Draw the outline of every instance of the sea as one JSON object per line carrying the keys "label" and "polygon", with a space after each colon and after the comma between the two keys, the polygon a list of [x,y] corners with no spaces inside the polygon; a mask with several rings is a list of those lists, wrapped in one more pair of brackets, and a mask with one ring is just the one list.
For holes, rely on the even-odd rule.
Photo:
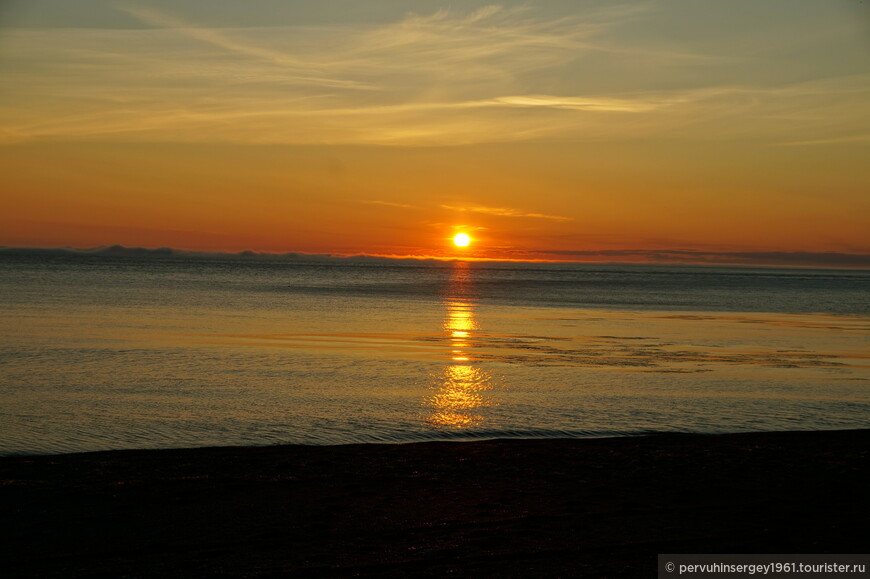
{"label": "sea", "polygon": [[119,255],[64,252],[5,252],[0,257],[0,454],[47,454],[118,449],[244,445],[382,443],[468,439],[629,436],[668,432],[703,433],[870,428],[870,275],[869,271],[654,265],[453,262],[292,256],[211,255]]}

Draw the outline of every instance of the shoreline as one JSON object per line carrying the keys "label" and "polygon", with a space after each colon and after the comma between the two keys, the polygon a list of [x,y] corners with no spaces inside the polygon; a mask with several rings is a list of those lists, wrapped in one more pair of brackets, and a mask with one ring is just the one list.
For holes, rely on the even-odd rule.
{"label": "shoreline", "polygon": [[161,450],[120,450],[54,455],[15,455],[0,457],[0,538],[6,549],[4,577],[207,577],[482,576],[517,577],[591,576],[596,577],[654,577],[657,553],[861,553],[870,542],[866,521],[870,519],[870,429],[719,434],[658,434],[634,437],[559,439],[504,439],[306,446],[220,447]]}
{"label": "shoreline", "polygon": [[125,448],[113,448],[90,450],[75,450],[55,452],[48,451],[42,452],[14,451],[10,453],[0,453],[0,473],[3,468],[3,461],[17,459],[47,459],[65,457],[93,457],[118,453],[163,454],[167,455],[192,452],[256,452],[268,449],[282,449],[290,452],[303,449],[340,449],[348,447],[366,448],[371,447],[397,447],[448,443],[446,444],[505,443],[590,441],[681,437],[706,438],[752,436],[788,436],[794,434],[857,433],[870,432],[870,428],[843,428],[841,429],[750,431],[726,432],[690,432],[655,430],[628,432],[610,431],[597,434],[572,434],[566,431],[563,435],[549,434],[529,434],[449,436],[400,440],[367,440],[355,442],[315,443],[281,443],[235,444]]}

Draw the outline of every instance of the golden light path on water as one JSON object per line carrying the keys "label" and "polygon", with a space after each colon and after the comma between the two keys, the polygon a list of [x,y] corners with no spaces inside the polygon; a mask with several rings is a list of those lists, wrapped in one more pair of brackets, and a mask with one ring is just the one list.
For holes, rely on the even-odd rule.
{"label": "golden light path on water", "polygon": [[431,427],[460,429],[479,425],[485,420],[479,410],[492,404],[485,393],[492,388],[492,376],[475,364],[470,350],[474,347],[474,333],[480,330],[475,319],[471,288],[471,273],[467,263],[457,262],[454,267],[444,301],[445,315],[443,326],[449,349],[449,363],[436,378],[432,387],[435,391],[425,402],[432,409],[426,423]]}

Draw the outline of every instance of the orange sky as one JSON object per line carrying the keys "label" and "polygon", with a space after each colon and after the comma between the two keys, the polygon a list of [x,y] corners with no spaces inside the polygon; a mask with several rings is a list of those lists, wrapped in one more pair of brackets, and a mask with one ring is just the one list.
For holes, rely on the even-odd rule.
{"label": "orange sky", "polygon": [[[368,13],[340,1],[304,7],[262,0],[243,15],[226,3],[144,1],[112,5],[84,0],[77,12],[51,11],[56,0],[37,0],[0,13],[0,165],[4,211],[0,215],[0,245],[41,247],[121,245],[209,250],[584,260],[595,251],[802,252],[870,253],[870,133],[867,17],[846,3],[783,2],[741,3],[728,9],[716,2],[627,3],[611,7],[595,2],[555,2],[494,6],[473,2],[456,9],[434,2],[411,2],[412,10],[379,2]],[[457,250],[449,240],[461,229],[476,240],[468,250]]]}

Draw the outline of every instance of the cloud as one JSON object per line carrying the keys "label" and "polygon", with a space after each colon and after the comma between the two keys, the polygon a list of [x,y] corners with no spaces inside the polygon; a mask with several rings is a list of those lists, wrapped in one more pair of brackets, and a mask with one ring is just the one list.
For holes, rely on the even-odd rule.
{"label": "cloud", "polygon": [[115,3],[115,7],[145,23],[173,30],[179,34],[217,47],[232,53],[255,58],[278,66],[292,74],[289,78],[305,83],[330,87],[353,88],[372,88],[367,85],[348,80],[330,78],[317,74],[313,74],[312,68],[303,60],[295,57],[285,51],[273,50],[235,39],[233,36],[218,29],[212,29],[189,24],[164,12],[130,3]]}
{"label": "cloud", "polygon": [[591,111],[640,112],[652,110],[677,101],[673,100],[657,100],[641,98],[630,99],[624,98],[563,97],[548,95],[521,95],[501,97],[492,100],[487,104],[521,107],[539,107],[568,110]]}
{"label": "cloud", "polygon": [[860,135],[854,135],[821,139],[802,141],[798,141],[783,143],[783,145],[799,146],[812,145],[838,144],[847,143],[866,142],[870,141],[870,134],[864,134]]}
{"label": "cloud", "polygon": [[409,209],[414,209],[418,207],[408,204],[392,202],[376,200],[365,200],[361,203],[378,205],[398,208]]}
{"label": "cloud", "polygon": [[525,212],[517,209],[502,207],[468,206],[461,206],[441,205],[441,208],[456,211],[465,211],[485,214],[503,217],[517,217],[543,219],[558,221],[569,221],[574,218],[568,217]]}
{"label": "cloud", "polygon": [[112,5],[150,28],[141,29],[13,29],[8,35],[13,65],[4,70],[8,90],[6,113],[0,113],[1,139],[8,142],[32,139],[117,139],[155,141],[320,144],[452,145],[491,141],[522,140],[564,132],[564,119],[541,118],[534,111],[585,112],[589,113],[650,111],[667,103],[644,96],[526,94],[515,89],[533,85],[540,75],[573,62],[585,53],[603,50],[593,39],[637,10],[600,10],[540,19],[529,8],[487,6],[471,12],[444,9],[430,14],[411,14],[394,22],[351,25],[280,25],[250,28],[206,27],[153,7],[127,2]]}
{"label": "cloud", "polygon": [[[452,211],[469,212],[485,214],[502,217],[513,217],[542,219],[558,221],[570,221],[574,218],[529,212],[527,212],[517,209],[505,207],[463,206],[444,205],[442,204],[440,208]],[[422,209],[420,206],[402,203],[377,200],[365,200],[361,203],[406,209]]]}
{"label": "cloud", "polygon": [[444,258],[433,256],[405,256],[358,254],[318,254],[298,252],[272,253],[247,250],[236,252],[200,251],[163,247],[157,248],[131,247],[119,245],[85,248],[73,248],[69,247],[53,248],[0,246],[0,255],[33,256],[61,256],[106,257],[157,260],[182,260],[239,259],[247,261],[329,263],[345,263],[350,262],[419,265],[420,262],[455,261],[455,258]]}
{"label": "cloud", "polygon": [[410,146],[443,146],[550,139],[618,140],[679,135],[700,138],[763,138],[775,143],[820,144],[870,130],[863,113],[870,84],[866,73],[773,84],[763,75],[741,75],[742,58],[707,53],[708,44],[657,40],[655,33],[635,36],[626,32],[664,9],[656,3],[634,2],[603,7],[583,4],[557,15],[525,6],[486,6],[473,11],[446,9],[427,14],[409,14],[391,21],[348,24],[286,24],[243,28],[206,26],[177,14],[127,1],[112,6],[148,27],[123,29],[39,28],[4,30],[4,58],[0,65],[0,142],[57,139],[274,144],[352,144]]}
{"label": "cloud", "polygon": [[141,258],[175,259],[194,258],[216,258],[237,257],[246,259],[283,260],[308,260],[331,259],[344,259],[344,256],[336,256],[329,254],[315,254],[294,252],[278,253],[259,252],[248,250],[237,252],[199,251],[166,247],[153,248],[124,246],[119,244],[108,246],[100,246],[89,248],[74,248],[70,247],[54,248],[0,246],[0,254],[21,255],[51,255],[96,256]]}
{"label": "cloud", "polygon": [[849,268],[870,268],[870,254],[851,254],[831,252],[780,252],[772,251],[742,252],[683,250],[660,250],[628,249],[626,250],[534,250],[533,254],[576,258],[580,261],[587,260],[599,261],[610,260],[617,262],[624,261],[700,264],[756,265],[760,266],[768,265],[804,267]]}

